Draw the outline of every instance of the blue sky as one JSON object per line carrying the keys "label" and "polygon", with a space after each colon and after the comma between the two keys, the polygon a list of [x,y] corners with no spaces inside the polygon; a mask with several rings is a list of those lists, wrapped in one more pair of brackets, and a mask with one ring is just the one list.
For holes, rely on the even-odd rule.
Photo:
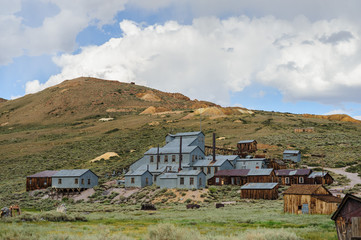
{"label": "blue sky", "polygon": [[194,99],[208,100],[226,106],[241,106],[252,109],[298,113],[328,114],[345,113],[361,119],[361,42],[361,17],[358,12],[361,7],[360,1],[323,1],[255,0],[251,1],[183,0],[81,0],[77,1],[33,0],[18,0],[10,1],[0,0],[0,86],[0,97],[11,99],[39,91],[45,88],[79,76],[89,76],[140,84],[170,92],[180,92]]}

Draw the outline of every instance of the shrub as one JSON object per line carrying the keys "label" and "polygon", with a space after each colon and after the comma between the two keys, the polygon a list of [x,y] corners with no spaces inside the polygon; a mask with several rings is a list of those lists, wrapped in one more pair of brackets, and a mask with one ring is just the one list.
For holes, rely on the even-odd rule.
{"label": "shrub", "polygon": [[186,240],[190,239],[195,240],[201,240],[202,238],[199,232],[192,230],[188,230],[187,228],[186,232],[184,229],[175,227],[174,225],[166,223],[167,224],[159,224],[153,227],[150,227],[148,231],[148,237],[145,239],[152,240]]}

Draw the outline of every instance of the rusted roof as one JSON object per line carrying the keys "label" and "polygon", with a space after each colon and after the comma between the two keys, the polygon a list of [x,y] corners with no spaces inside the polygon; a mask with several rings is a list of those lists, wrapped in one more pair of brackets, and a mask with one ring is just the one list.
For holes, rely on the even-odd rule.
{"label": "rusted roof", "polygon": [[55,171],[47,170],[45,171],[39,172],[35,174],[28,176],[29,177],[33,178],[40,177],[38,178],[43,177],[51,177],[59,171]]}
{"label": "rusted roof", "polygon": [[288,194],[305,195],[311,195],[315,192],[321,187],[323,187],[322,185],[310,184],[294,184],[296,185],[291,185],[285,192],[284,190],[284,194]]}
{"label": "rusted roof", "polygon": [[334,196],[328,195],[315,195],[312,197],[316,198],[325,202],[332,203],[341,203],[342,199]]}
{"label": "rusted roof", "polygon": [[304,175],[308,175],[310,174],[312,170],[310,169],[298,169],[294,170],[290,169],[281,169],[279,170],[275,170],[276,175],[279,176],[287,176]]}
{"label": "rusted roof", "polygon": [[214,176],[247,176],[247,175],[250,170],[251,169],[230,169],[226,170],[221,170],[217,172]]}

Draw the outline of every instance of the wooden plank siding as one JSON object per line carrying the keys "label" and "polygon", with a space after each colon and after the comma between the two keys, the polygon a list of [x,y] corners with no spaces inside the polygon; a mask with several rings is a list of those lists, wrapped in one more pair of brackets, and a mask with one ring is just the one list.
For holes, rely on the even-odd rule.
{"label": "wooden plank siding", "polygon": [[52,183],[52,178],[50,177],[27,177],[26,180],[26,191],[31,191],[41,189],[45,189],[49,187],[51,187]]}
{"label": "wooden plank siding", "polygon": [[252,199],[261,199],[274,200],[278,198],[278,188],[276,187],[272,189],[242,189],[241,192],[241,198]]}

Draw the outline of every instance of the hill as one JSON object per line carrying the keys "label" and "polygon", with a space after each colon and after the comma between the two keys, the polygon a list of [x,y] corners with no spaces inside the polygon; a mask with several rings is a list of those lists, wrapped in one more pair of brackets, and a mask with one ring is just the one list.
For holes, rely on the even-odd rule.
{"label": "hill", "polygon": [[0,98],[0,103],[6,102],[7,100],[3,98]]}
{"label": "hill", "polygon": [[[285,113],[258,111],[251,111],[240,108],[223,108],[213,103],[195,100],[178,93],[167,93],[138,85],[90,78],[77,78],[39,92],[0,104],[0,202],[11,203],[14,194],[23,194],[25,189],[25,177],[39,171],[66,168],[90,168],[100,176],[102,181],[106,180],[105,176],[114,172],[120,172],[142,156],[150,147],[164,144],[165,134],[188,131],[197,131],[201,127],[206,136],[206,144],[211,145],[213,132],[217,133],[217,146],[235,148],[238,141],[242,139],[256,139],[260,147],[259,152],[273,158],[281,158],[284,149],[300,149],[302,153],[302,163],[310,165],[331,167],[353,165],[361,162],[361,124]],[[294,128],[314,127],[314,133],[295,133]],[[90,161],[108,152],[117,154],[107,160]],[[326,158],[319,158],[320,154],[326,154]],[[98,120],[106,117],[106,121]],[[198,114],[202,115],[201,121]]]}

